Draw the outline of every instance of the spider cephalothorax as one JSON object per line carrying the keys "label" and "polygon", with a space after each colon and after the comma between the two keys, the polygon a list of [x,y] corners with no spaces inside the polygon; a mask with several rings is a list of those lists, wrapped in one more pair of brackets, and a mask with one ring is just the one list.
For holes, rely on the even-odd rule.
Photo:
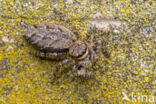
{"label": "spider cephalothorax", "polygon": [[85,42],[81,41],[76,41],[69,49],[69,53],[71,57],[75,60],[76,64],[73,69],[75,75],[77,76],[81,76],[85,77],[87,76],[91,76],[92,73],[90,72],[86,72],[86,69],[91,67],[92,66],[92,62],[95,61],[96,54],[95,53],[92,48],[93,47],[88,46]]}
{"label": "spider cephalothorax", "polygon": [[77,60],[81,60],[85,58],[88,54],[88,48],[86,44],[84,42],[80,41],[77,41],[74,43],[73,44],[69,49],[69,53],[71,57]]}

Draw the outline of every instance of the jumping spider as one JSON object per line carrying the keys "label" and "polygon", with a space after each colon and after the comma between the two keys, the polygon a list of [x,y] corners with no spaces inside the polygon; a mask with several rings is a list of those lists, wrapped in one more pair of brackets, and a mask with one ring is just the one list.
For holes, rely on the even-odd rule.
{"label": "jumping spider", "polygon": [[[85,68],[88,68],[92,66],[92,61],[95,60],[96,56],[96,55],[92,48],[86,43],[80,40],[77,40],[76,36],[68,29],[60,25],[58,25],[51,23],[43,23],[45,24],[40,24],[29,27],[29,28],[26,34],[24,34],[24,38],[31,44],[41,51],[35,55],[44,58],[56,59],[56,60],[60,59],[63,60],[60,64],[62,65],[68,63],[66,62],[71,62],[71,60],[74,60],[75,64],[73,68],[74,75],[79,76],[83,76],[83,77],[92,75],[91,74],[91,72],[86,72]],[[67,59],[68,58],[70,59]]]}
{"label": "jumping spider", "polygon": [[[92,73],[85,70],[93,66],[93,60],[95,63],[96,59],[96,50],[94,49],[97,49],[98,45],[101,44],[101,40],[100,42],[98,41],[94,46],[78,39],[74,33],[68,29],[60,25],[58,25],[51,23],[43,23],[41,24],[35,25],[28,28],[26,34],[24,34],[25,39],[29,41],[28,42],[37,48],[40,52],[35,55],[43,58],[47,58],[59,60],[64,60],[60,62],[60,65],[63,65],[67,63],[68,62],[73,62],[73,60],[75,64],[73,68],[73,72],[75,76],[85,77],[88,76],[92,76]],[[117,27],[116,23],[116,19],[115,21],[109,20],[109,21],[105,19],[104,21],[104,33],[109,31],[105,31],[106,29],[109,30],[110,30],[112,26]],[[67,20],[63,14],[62,18],[65,18],[64,20],[69,22],[69,20]],[[96,45],[97,47],[93,47]]]}

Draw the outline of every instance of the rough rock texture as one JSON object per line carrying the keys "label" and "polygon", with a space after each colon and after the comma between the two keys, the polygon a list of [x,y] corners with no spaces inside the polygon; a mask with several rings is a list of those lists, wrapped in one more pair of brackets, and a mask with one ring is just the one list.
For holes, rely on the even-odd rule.
{"label": "rough rock texture", "polygon": [[[47,104],[84,103],[94,104],[98,103],[103,104],[118,104],[141,103],[145,102],[149,103],[153,102],[152,96],[156,93],[155,82],[156,54],[156,45],[154,10],[154,0],[141,0],[137,1],[133,0],[121,0],[113,2],[112,0],[82,0],[78,1],[70,0],[70,4],[63,1],[47,0],[0,0],[0,104]],[[101,39],[103,42],[102,52],[98,54],[98,59],[95,64],[94,68],[96,68],[95,72],[95,78],[89,79],[82,79],[72,76],[71,67],[67,65],[61,68],[60,75],[55,79],[53,79],[53,72],[58,66],[58,62],[47,60],[41,60],[41,59],[29,54],[29,50],[35,50],[30,45],[25,42],[22,36],[27,25],[34,25],[42,22],[46,23],[48,22],[60,24],[72,30],[69,24],[65,21],[59,15],[55,15],[53,11],[54,7],[63,13],[66,14],[69,19],[76,28],[78,32],[78,37],[82,40],[93,42]],[[101,13],[105,16],[112,16],[117,17],[126,25],[120,32],[100,33],[96,33],[87,35],[87,31],[91,24],[85,19],[94,17],[97,12]],[[107,50],[110,55],[107,59],[105,55],[105,50]],[[140,100],[142,95],[147,95],[147,99],[145,98]],[[123,99],[124,96],[128,96],[127,100]],[[135,99],[131,99],[133,95],[135,95]]]}

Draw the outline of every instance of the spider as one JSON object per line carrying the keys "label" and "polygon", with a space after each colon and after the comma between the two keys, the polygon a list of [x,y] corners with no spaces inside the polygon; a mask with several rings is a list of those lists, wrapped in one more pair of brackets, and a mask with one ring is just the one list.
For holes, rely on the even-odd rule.
{"label": "spider", "polygon": [[[76,34],[63,26],[51,23],[43,23],[32,26],[30,26],[27,30],[27,32],[23,35],[26,40],[32,45],[38,49],[40,51],[35,55],[44,58],[60,60],[60,65],[63,65],[69,62],[73,62],[73,60],[75,64],[72,69],[75,76],[84,77],[88,76],[92,76],[92,72],[90,71],[85,70],[89,68],[90,68],[96,60],[96,51],[94,47],[86,42],[79,40],[76,36]],[[105,25],[105,29],[103,32],[109,32],[105,30],[110,30],[110,27],[115,26],[116,21],[108,20],[106,21],[105,19],[105,23],[108,25]],[[54,9],[56,14],[57,15],[61,15],[64,20],[69,23],[70,23],[73,28],[73,26],[71,22],[61,13],[60,13]],[[89,29],[95,31],[97,27],[94,25]],[[101,44],[101,42],[98,43]]]}

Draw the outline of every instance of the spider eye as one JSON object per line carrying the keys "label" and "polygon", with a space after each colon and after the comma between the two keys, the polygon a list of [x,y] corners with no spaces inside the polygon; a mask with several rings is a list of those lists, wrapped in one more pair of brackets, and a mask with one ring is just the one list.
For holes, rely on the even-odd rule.
{"label": "spider eye", "polygon": [[85,54],[86,50],[83,50],[83,54]]}
{"label": "spider eye", "polygon": [[80,57],[84,54],[81,54],[77,57]]}
{"label": "spider eye", "polygon": [[88,48],[84,49],[80,55],[78,57],[79,60],[81,60],[85,58],[88,54],[88,49],[86,49]]}
{"label": "spider eye", "polygon": [[86,52],[85,48],[80,55],[79,56],[79,57],[83,56]]}
{"label": "spider eye", "polygon": [[80,65],[78,68],[78,70],[82,70],[80,69],[84,66]]}

